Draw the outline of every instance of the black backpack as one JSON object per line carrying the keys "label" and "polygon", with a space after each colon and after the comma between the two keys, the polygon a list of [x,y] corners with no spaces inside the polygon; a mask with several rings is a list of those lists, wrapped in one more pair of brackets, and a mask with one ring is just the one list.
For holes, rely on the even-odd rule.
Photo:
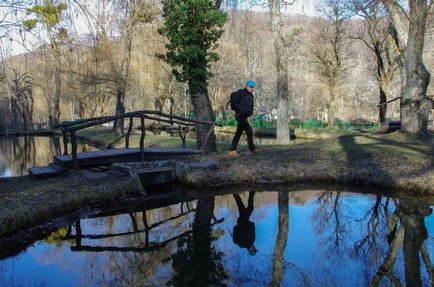
{"label": "black backpack", "polygon": [[235,102],[237,98],[238,94],[237,92],[239,91],[234,91],[236,92],[232,92],[230,96],[230,99],[227,104],[226,107],[226,109],[229,105],[230,103],[231,109],[231,110],[235,110]]}

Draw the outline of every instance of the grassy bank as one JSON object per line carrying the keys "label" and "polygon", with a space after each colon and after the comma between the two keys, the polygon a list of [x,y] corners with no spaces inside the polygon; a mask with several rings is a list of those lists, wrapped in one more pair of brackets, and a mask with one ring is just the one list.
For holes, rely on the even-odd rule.
{"label": "grassy bank", "polygon": [[[283,183],[300,182],[332,182],[358,184],[367,186],[374,185],[420,194],[434,194],[434,134],[430,134],[422,138],[412,135],[397,132],[389,134],[377,134],[365,132],[350,131],[349,132],[323,129],[303,131],[303,137],[317,140],[309,142],[293,142],[289,145],[283,146],[275,145],[263,146],[263,152],[257,155],[251,155],[245,146],[240,146],[241,152],[239,157],[233,158],[227,155],[228,145],[218,145],[218,152],[209,155],[207,159],[217,161],[217,169],[190,169],[184,174],[183,179],[186,183],[198,186],[223,186],[228,185],[279,182]],[[180,141],[177,136],[170,138],[166,136],[151,136],[145,139],[145,146],[180,147]],[[98,132],[90,130],[81,135],[92,141],[98,138]],[[106,144],[114,141],[114,136],[110,131],[106,131],[108,140]],[[133,135],[131,141],[133,145],[138,143],[138,135]],[[194,148],[195,142],[190,140],[189,145]]]}
{"label": "grassy bank", "polygon": [[416,194],[434,194],[434,150],[432,136],[422,139],[418,139],[399,133],[387,135],[375,135],[371,134],[355,135],[348,135],[326,140],[308,142],[286,146],[271,146],[263,147],[263,151],[257,155],[252,155],[247,151],[242,151],[238,158],[231,158],[225,153],[218,153],[208,158],[218,161],[218,169],[214,170],[199,169],[184,175],[184,180],[195,185],[202,185],[207,186],[262,183],[325,182],[349,183],[367,186],[378,186]]}
{"label": "grassy bank", "polygon": [[0,183],[0,236],[25,229],[35,224],[41,223],[50,218],[76,211],[83,207],[94,204],[102,204],[106,202],[111,202],[122,196],[134,195],[142,192],[142,188],[132,179],[122,172],[111,171],[103,178],[99,180],[89,180],[82,171],[73,171],[68,176],[49,179],[50,180],[38,181],[32,180],[28,177],[16,179],[11,179]]}

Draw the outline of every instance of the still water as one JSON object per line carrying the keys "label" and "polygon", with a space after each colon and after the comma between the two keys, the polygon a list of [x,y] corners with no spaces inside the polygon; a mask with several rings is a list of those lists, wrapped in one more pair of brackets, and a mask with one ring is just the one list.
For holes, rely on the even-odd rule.
{"label": "still water", "polygon": [[433,276],[432,261],[434,257],[434,217],[431,213],[432,206],[420,201],[342,191],[306,188],[295,191],[278,191],[245,192],[230,194],[219,193],[207,197],[198,193],[173,193],[165,198],[141,199],[128,204],[120,203],[110,209],[96,210],[85,217],[73,219],[65,226],[52,231],[17,255],[5,258],[5,250],[0,252],[0,286],[270,286],[433,286]]}
{"label": "still water", "polygon": [[[36,166],[47,166],[48,164],[53,162],[53,155],[63,154],[63,141],[58,137],[45,137],[37,136],[35,137],[0,137],[0,177],[6,177],[27,175],[29,168]],[[96,149],[86,144],[78,143],[78,152],[95,150]],[[70,152],[71,150],[71,145],[67,145]]]}

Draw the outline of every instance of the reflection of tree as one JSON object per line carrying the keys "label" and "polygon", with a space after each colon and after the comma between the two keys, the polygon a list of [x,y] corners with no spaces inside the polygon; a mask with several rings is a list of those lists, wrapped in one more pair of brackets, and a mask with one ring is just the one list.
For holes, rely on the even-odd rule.
{"label": "reflection of tree", "polygon": [[387,236],[390,243],[394,238],[397,227],[398,214],[397,211],[392,213],[390,203],[392,199],[384,197],[379,193],[373,206],[373,207],[366,211],[363,217],[356,222],[361,222],[362,224],[366,224],[366,229],[365,236],[356,242],[354,248],[357,254],[361,254],[364,258],[371,257],[372,259],[372,264],[375,264],[384,257],[381,247],[382,239]]}
{"label": "reflection of tree", "polygon": [[371,281],[371,286],[378,286],[385,275],[396,287],[402,285],[399,279],[392,273],[399,251],[403,245],[405,274],[406,286],[422,286],[422,282],[420,268],[420,260],[419,251],[427,270],[432,285],[434,284],[433,279],[433,274],[432,263],[427,252],[424,242],[427,238],[427,232],[424,221],[425,217],[431,214],[431,210],[427,204],[414,201],[409,199],[399,201],[396,212],[399,216],[399,220],[400,226],[398,226],[398,220],[391,220],[388,229],[389,249],[384,261]]}
{"label": "reflection of tree", "polygon": [[383,263],[380,267],[377,272],[372,279],[371,286],[378,286],[381,280],[384,276],[388,277],[394,284],[396,286],[401,286],[399,279],[394,276],[392,272],[393,272],[393,267],[395,263],[401,246],[403,241],[404,231],[401,227],[400,229],[393,233],[392,237],[390,242],[389,251]]}
{"label": "reflection of tree", "polygon": [[284,264],[284,252],[287,242],[288,231],[289,217],[289,199],[288,192],[278,192],[278,232],[276,240],[276,244],[274,249],[272,277],[271,286],[280,286],[282,280]]}
{"label": "reflection of tree", "polygon": [[215,218],[213,213],[214,209],[214,197],[198,199],[197,210],[194,221],[192,233],[187,234],[178,239],[178,250],[174,255],[170,257],[175,273],[172,278],[167,284],[173,286],[227,286],[223,281],[228,278],[223,266],[221,262],[223,253],[216,250],[212,245],[213,240],[212,235],[211,221]]}
{"label": "reflection of tree", "polygon": [[405,231],[404,234],[404,243],[403,245],[406,280],[407,286],[422,286],[420,267],[420,261],[419,252],[423,243],[427,238],[427,230],[425,226],[424,218],[430,214],[431,214],[431,210],[427,204],[416,203],[409,200],[404,201],[400,201],[400,207],[401,211],[400,215],[400,219]]}
{"label": "reflection of tree", "polygon": [[343,242],[346,231],[344,224],[342,223],[343,217],[341,213],[342,211],[340,192],[331,192],[327,191],[320,196],[318,200],[320,204],[319,208],[317,212],[314,216],[318,221],[319,233],[324,233],[330,226],[332,229],[332,233],[329,238],[324,241],[332,245],[331,246],[332,251],[338,254],[340,250],[340,246]]}
{"label": "reflection of tree", "polygon": [[379,266],[371,279],[371,286],[380,286],[385,277],[395,286],[403,286],[402,279],[396,272],[400,269],[395,267],[397,261],[403,262],[399,258],[402,250],[405,273],[405,286],[422,286],[422,282],[420,258],[422,259],[427,271],[430,283],[434,286],[434,274],[432,262],[424,242],[427,238],[427,232],[424,221],[425,217],[430,214],[431,210],[427,204],[410,199],[401,200],[391,199],[378,194],[372,206],[363,214],[362,218],[349,221],[345,219],[343,202],[339,192],[326,192],[318,198],[320,205],[314,216],[318,224],[317,230],[321,233],[330,234],[324,241],[331,245],[337,257],[341,258],[344,250],[342,245],[355,235],[351,233],[352,222],[358,223],[362,237],[354,242],[354,246],[348,246],[349,250],[353,248],[357,255],[368,260],[367,266]]}

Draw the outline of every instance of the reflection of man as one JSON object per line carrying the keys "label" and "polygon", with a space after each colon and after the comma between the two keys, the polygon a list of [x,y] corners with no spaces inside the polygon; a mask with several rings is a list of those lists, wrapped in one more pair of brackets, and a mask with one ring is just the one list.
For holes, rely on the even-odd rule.
{"label": "reflection of man", "polygon": [[239,217],[236,224],[233,229],[233,242],[242,248],[247,248],[250,254],[253,255],[257,252],[255,245],[254,247],[255,235],[255,224],[249,220],[250,217],[254,209],[253,203],[254,197],[255,192],[249,192],[248,202],[247,209],[244,205],[239,195],[240,194],[233,194],[235,201],[236,201],[239,213]]}

